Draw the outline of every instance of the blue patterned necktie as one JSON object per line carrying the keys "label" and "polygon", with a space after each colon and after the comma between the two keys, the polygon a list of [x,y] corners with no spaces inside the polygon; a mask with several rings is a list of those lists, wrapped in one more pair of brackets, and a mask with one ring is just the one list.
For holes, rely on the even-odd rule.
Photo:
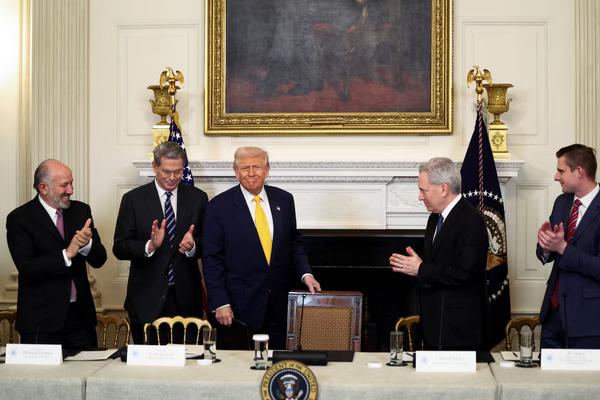
{"label": "blue patterned necktie", "polygon": [[[172,192],[165,192],[166,198],[164,206],[164,211],[166,222],[166,229],[170,244],[173,245],[175,238],[175,229],[176,223],[174,211],[172,207],[171,200]],[[170,264],[167,271],[167,278],[169,286],[174,285],[175,283],[175,276],[174,265]]]}
{"label": "blue patterned necktie", "polygon": [[440,214],[439,213],[438,218],[436,225],[436,229],[435,233],[434,240],[438,237],[442,229],[444,219],[442,215]]}

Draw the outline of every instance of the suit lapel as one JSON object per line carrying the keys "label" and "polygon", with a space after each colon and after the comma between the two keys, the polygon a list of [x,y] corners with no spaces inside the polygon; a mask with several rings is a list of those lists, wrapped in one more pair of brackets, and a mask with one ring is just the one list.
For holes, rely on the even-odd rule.
{"label": "suit lapel", "polygon": [[253,243],[253,247],[262,255],[266,264],[266,258],[264,255],[256,227],[253,220],[240,187],[239,184],[234,191],[232,200],[235,219],[237,220],[241,231],[248,232],[248,238]]}
{"label": "suit lapel", "polygon": [[[590,226],[597,226],[598,217],[600,216],[600,193],[595,196],[595,197],[590,204],[578,226],[572,239],[570,243],[575,243],[584,233]],[[566,214],[570,214],[570,211]],[[566,223],[565,228],[566,230]]]}
{"label": "suit lapel", "polygon": [[159,197],[154,181],[151,181],[146,187],[145,196],[144,194],[146,208],[149,216],[154,220],[155,219],[159,221],[159,226],[164,218],[164,214],[162,210],[161,200]]}
{"label": "suit lapel", "polygon": [[[443,223],[441,231],[437,233],[433,241],[432,252],[434,255],[435,253],[443,241],[445,237],[449,234],[449,232],[454,225],[465,204],[463,203],[464,199],[461,198],[458,202],[452,209]],[[437,223],[437,217],[435,221],[431,221],[434,223],[433,230],[435,230],[435,223]]]}
{"label": "suit lapel", "polygon": [[[39,222],[42,228],[48,230],[49,234],[57,240],[61,241],[65,241],[61,236],[54,222],[44,208],[40,203],[40,199],[37,197],[32,200],[32,216],[33,220]],[[66,228],[66,221],[65,224],[65,235],[67,231]]]}
{"label": "suit lapel", "polygon": [[273,260],[273,256],[276,252],[278,246],[281,239],[282,232],[281,211],[281,207],[280,200],[271,189],[270,187],[266,186],[265,187],[269,201],[270,209],[273,221],[273,232],[272,243],[271,260]]}
{"label": "suit lapel", "polygon": [[180,184],[177,190],[177,204],[175,237],[177,242],[181,240],[186,232],[189,228],[189,226],[186,226],[185,221],[190,221],[189,215],[190,206],[190,202],[188,197],[189,191]]}

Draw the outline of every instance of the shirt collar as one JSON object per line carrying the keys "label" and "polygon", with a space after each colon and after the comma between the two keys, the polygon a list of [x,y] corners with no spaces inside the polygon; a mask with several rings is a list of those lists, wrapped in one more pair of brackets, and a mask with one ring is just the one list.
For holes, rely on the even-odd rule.
{"label": "shirt collar", "polygon": [[[597,184],[594,189],[590,192],[581,198],[579,198],[583,206],[587,209],[600,190],[600,188]],[[579,199],[576,197],[575,195],[575,199]]]}
{"label": "shirt collar", "polygon": [[52,207],[45,202],[39,194],[38,197],[38,198],[41,204],[48,214],[53,220],[56,215],[57,209],[53,207]]}
{"label": "shirt collar", "polygon": [[445,221],[451,211],[456,205],[462,197],[461,193],[460,195],[459,193],[442,212],[441,214]]}
{"label": "shirt collar", "polygon": [[[154,180],[155,186],[156,188],[160,198],[162,199],[165,196],[166,190],[165,190],[159,186],[156,180],[156,179]],[[176,197],[178,188],[178,186],[172,191],[171,190],[172,195],[172,199],[174,197]]]}
{"label": "shirt collar", "polygon": [[[247,190],[240,184],[240,188],[247,204],[252,204],[255,196]],[[268,200],[264,185],[263,186],[261,190],[261,192],[257,195],[259,195],[262,201],[266,203]]]}

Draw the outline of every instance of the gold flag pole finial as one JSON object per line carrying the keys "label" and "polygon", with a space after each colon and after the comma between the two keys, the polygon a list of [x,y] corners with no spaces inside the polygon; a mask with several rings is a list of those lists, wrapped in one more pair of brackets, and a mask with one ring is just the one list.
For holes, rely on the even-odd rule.
{"label": "gold flag pole finial", "polygon": [[468,72],[467,77],[467,87],[473,82],[477,83],[476,84],[475,91],[477,95],[477,104],[480,105],[483,99],[482,96],[484,91],[483,82],[484,80],[491,84],[492,84],[492,77],[490,71],[484,68],[483,71],[480,71],[480,66],[474,65],[472,69]]}
{"label": "gold flag pole finial", "polygon": [[184,82],[184,77],[182,73],[178,70],[174,72],[171,67],[167,67],[161,74],[159,83],[161,88],[168,86],[168,93],[170,96],[172,106],[176,104],[175,97],[176,91],[180,88],[176,85],[178,81],[183,88]]}

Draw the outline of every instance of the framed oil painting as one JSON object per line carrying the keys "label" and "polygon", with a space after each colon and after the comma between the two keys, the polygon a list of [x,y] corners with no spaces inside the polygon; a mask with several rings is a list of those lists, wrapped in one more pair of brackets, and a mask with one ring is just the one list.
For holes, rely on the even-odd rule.
{"label": "framed oil painting", "polygon": [[206,0],[205,85],[205,134],[210,135],[238,136],[243,135],[400,134],[449,134],[452,129],[452,0]]}

